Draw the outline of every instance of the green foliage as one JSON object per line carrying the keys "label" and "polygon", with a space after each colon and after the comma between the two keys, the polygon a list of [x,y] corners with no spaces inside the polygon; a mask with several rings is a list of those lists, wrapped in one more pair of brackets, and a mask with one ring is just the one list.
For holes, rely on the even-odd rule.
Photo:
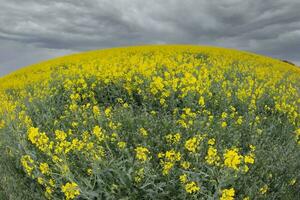
{"label": "green foliage", "polygon": [[[71,74],[52,73],[51,79],[29,84],[22,88],[10,88],[2,91],[3,107],[0,111],[0,199],[85,199],[89,200],[104,199],[212,199],[230,200],[235,199],[300,199],[300,134],[299,79],[295,72],[275,70],[267,77],[268,68],[259,67],[245,61],[214,60],[209,54],[195,54],[187,52],[169,57],[169,63],[163,63],[150,73],[145,65],[140,71],[132,67],[119,74],[118,70],[110,76],[104,76],[110,68],[106,69],[95,75],[79,73]],[[158,54],[155,58],[164,60],[168,56]],[[152,52],[144,55],[152,61]],[[66,64],[65,70],[73,69]],[[187,65],[195,61],[196,65]]]}

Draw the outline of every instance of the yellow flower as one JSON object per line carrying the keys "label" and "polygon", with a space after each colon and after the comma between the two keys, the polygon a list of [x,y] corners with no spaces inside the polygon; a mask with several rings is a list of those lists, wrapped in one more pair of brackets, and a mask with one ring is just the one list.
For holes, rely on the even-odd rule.
{"label": "yellow flower", "polygon": [[78,122],[72,122],[72,124],[71,124],[73,128],[74,128],[78,126]]}
{"label": "yellow flower", "polygon": [[296,178],[294,178],[289,181],[289,185],[294,185],[296,182]]}
{"label": "yellow flower", "polygon": [[187,116],[194,118],[196,117],[196,113],[191,110],[191,108],[183,108],[183,111],[186,113],[181,115],[181,116],[184,120],[186,117]]}
{"label": "yellow flower", "polygon": [[234,112],[236,111],[236,108],[232,106],[230,106],[230,110]]}
{"label": "yellow flower", "polygon": [[163,98],[160,99],[160,104],[163,105],[165,105],[165,99]]}
{"label": "yellow flower", "polygon": [[52,156],[52,161],[56,163],[62,162],[62,159],[59,157],[55,155]]}
{"label": "yellow flower", "polygon": [[99,142],[100,140],[100,142],[104,140],[105,138],[105,136],[103,132],[101,127],[97,126],[96,125],[93,129],[93,133],[97,138]]}
{"label": "yellow flower", "polygon": [[136,171],[134,178],[134,181],[137,183],[141,182],[144,177],[144,168],[140,168],[140,169]]}
{"label": "yellow flower", "polygon": [[228,115],[226,112],[223,112],[221,115],[222,120],[223,119],[226,119]]}
{"label": "yellow flower", "polygon": [[62,165],[61,170],[63,173],[64,174],[66,174],[70,172],[70,169],[68,165],[67,164],[63,164],[65,165]]}
{"label": "yellow flower", "polygon": [[259,189],[261,190],[259,190],[261,194],[265,194],[268,190],[268,186],[265,184],[264,186]]}
{"label": "yellow flower", "polygon": [[56,130],[55,133],[56,139],[60,141],[64,141],[67,137],[67,135],[64,131]]}
{"label": "yellow flower", "polygon": [[172,139],[173,141],[173,135],[171,134],[169,134],[165,136],[167,142],[169,143],[173,143]]}
{"label": "yellow flower", "polygon": [[206,162],[211,165],[215,165],[214,164],[218,166],[219,165],[220,157],[218,156],[217,149],[215,147],[211,146],[209,146],[208,149],[207,154],[205,158]]}
{"label": "yellow flower", "polygon": [[129,104],[128,103],[124,103],[123,106],[124,108],[128,108],[129,106]]}
{"label": "yellow flower", "polygon": [[222,129],[223,128],[227,127],[227,123],[226,122],[222,122],[221,125]]}
{"label": "yellow flower", "polygon": [[118,142],[117,144],[120,149],[124,149],[126,146],[126,142],[120,141],[122,142]]}
{"label": "yellow flower", "polygon": [[162,158],[166,155],[165,154],[161,152],[159,153],[158,154],[158,158]]}
{"label": "yellow flower", "polygon": [[4,127],[5,125],[5,121],[4,120],[0,120],[0,129]]}
{"label": "yellow flower", "polygon": [[163,166],[163,173],[162,171],[163,175],[168,175],[170,170],[171,170],[174,165],[174,163],[172,162],[162,162]]}
{"label": "yellow flower", "polygon": [[154,115],[158,112],[154,111],[151,111],[150,114],[152,115]]}
{"label": "yellow flower", "polygon": [[162,78],[163,77],[156,76],[158,77],[153,77],[152,82],[150,84],[150,90],[153,95],[156,95],[158,92],[163,90],[164,86],[164,82]]}
{"label": "yellow flower", "polygon": [[253,145],[249,145],[249,146],[251,150],[251,151],[255,151],[256,147]]}
{"label": "yellow flower", "polygon": [[140,128],[139,131],[142,136],[147,137],[148,136],[148,132],[143,128]]}
{"label": "yellow flower", "polygon": [[107,108],[106,108],[104,112],[107,117],[111,117],[111,108],[109,107]]}
{"label": "yellow flower", "polygon": [[200,96],[199,101],[198,99],[198,104],[202,107],[206,106],[205,105],[205,101],[203,97],[204,96]]}
{"label": "yellow flower", "polygon": [[238,170],[238,168],[240,164],[243,157],[244,156],[239,155],[238,150],[237,148],[233,148],[233,149],[226,150],[224,154],[224,165],[228,167],[233,169]]}
{"label": "yellow flower", "polygon": [[71,149],[80,151],[81,150],[84,148],[85,144],[83,141],[79,140],[76,138],[74,139],[73,139],[71,143],[71,148],[70,146]]}
{"label": "yellow flower", "polygon": [[191,163],[187,161],[183,161],[182,163],[181,161],[181,165],[183,169],[188,169],[190,167]]}
{"label": "yellow flower", "polygon": [[181,138],[181,134],[179,133],[175,133],[177,134],[169,134],[165,136],[167,142],[171,144],[175,144],[179,142]]}
{"label": "yellow flower", "polygon": [[72,94],[70,95],[70,99],[75,101],[79,99],[80,99],[80,94],[76,93],[77,94]]}
{"label": "yellow flower", "polygon": [[244,167],[243,165],[243,170],[244,172],[248,172],[249,170],[249,168],[246,164]]}
{"label": "yellow flower", "polygon": [[49,174],[50,169],[49,171],[49,165],[46,163],[41,163],[39,167],[40,170],[42,174]]}
{"label": "yellow flower", "polygon": [[296,135],[296,136],[300,137],[300,128],[295,131]]}
{"label": "yellow flower", "polygon": [[182,175],[181,174],[179,178],[181,183],[186,183],[187,181],[187,175],[185,174]]}
{"label": "yellow flower", "polygon": [[222,190],[222,195],[220,199],[221,200],[234,200],[235,192],[234,188],[229,188],[231,189],[226,189]]}
{"label": "yellow flower", "polygon": [[28,155],[24,155],[26,156],[22,156],[21,159],[21,163],[25,170],[28,175],[32,175],[31,174],[34,168],[34,160]]}
{"label": "yellow flower", "polygon": [[73,103],[69,106],[69,109],[74,112],[77,110],[78,106],[77,104]]}
{"label": "yellow flower", "polygon": [[183,120],[179,119],[178,121],[177,119],[177,122],[180,126],[184,128],[188,128],[188,124]]}
{"label": "yellow flower", "polygon": [[295,131],[296,137],[296,141],[299,145],[300,143],[300,128]]}
{"label": "yellow flower", "polygon": [[[246,155],[236,148],[221,151],[221,145],[244,145],[230,137],[231,133],[220,144],[216,143],[218,138],[208,138],[207,144],[202,146],[203,139],[191,131],[206,130],[212,135],[217,135],[220,129],[225,130],[233,124],[233,132],[242,131],[241,124],[253,128],[253,143],[263,135],[271,120],[266,120],[265,113],[278,113],[278,121],[289,124],[288,129],[293,131],[294,141],[300,144],[299,109],[298,80],[299,70],[280,62],[242,53],[214,48],[183,46],[153,46],[99,51],[91,53],[63,58],[31,67],[6,77],[0,81],[0,130],[4,120],[8,128],[13,128],[17,132],[28,128],[27,140],[22,141],[18,146],[35,157],[25,156],[21,158],[22,167],[27,174],[40,176],[35,179],[43,185],[47,193],[59,194],[56,190],[66,178],[71,178],[74,171],[77,179],[92,172],[85,167],[80,169],[80,165],[93,167],[101,161],[117,159],[123,154],[134,158],[136,162],[133,167],[136,171],[142,166],[155,168],[145,173],[160,182],[159,173],[168,174],[174,172],[168,179],[180,178],[182,190],[185,190],[186,183],[191,184],[188,175],[194,171],[199,171],[203,164],[218,171],[225,167],[225,172],[238,176],[249,170],[251,164],[256,163],[255,146],[245,147]],[[39,114],[42,107],[59,115],[46,115],[42,123],[33,116],[32,120],[27,114]],[[233,199],[234,195],[229,186],[223,187],[223,199]],[[142,121],[147,119],[151,126],[162,133],[155,136]],[[286,180],[285,186],[296,184],[296,177],[285,174],[290,178]],[[247,110],[254,119],[242,118],[243,110]],[[50,97],[59,100],[54,104],[44,105]],[[165,130],[182,131],[182,134],[174,132],[163,138]],[[34,124],[42,130],[54,130],[54,133],[44,133],[33,127]],[[151,163],[141,163],[150,160],[152,153],[159,154]],[[134,124],[136,115],[146,119],[137,120],[142,124]],[[239,193],[235,198],[247,199],[244,193]],[[112,192],[117,192],[120,188],[112,183]],[[57,181],[54,186],[46,181],[51,178]],[[142,180],[142,176],[131,177],[137,182]],[[161,107],[167,107],[167,102],[172,103],[163,113]],[[61,97],[65,97],[68,103],[64,106]],[[138,137],[132,135],[135,126]],[[221,197],[221,191],[216,190],[218,194],[214,198]],[[118,121],[125,124],[119,129]],[[197,178],[193,180],[198,184],[202,188]],[[129,152],[120,152],[125,148]],[[44,159],[48,157],[52,164]],[[251,194],[251,198],[260,198]],[[143,125],[146,130],[139,130]],[[215,88],[217,82],[221,87]],[[135,149],[139,144],[144,146]],[[213,105],[219,105],[212,110]],[[66,131],[56,131],[57,128]],[[87,194],[81,194],[84,199]],[[221,99],[215,98],[222,95]],[[174,126],[168,127],[174,122]],[[68,129],[74,132],[68,133]]]}
{"label": "yellow flower", "polygon": [[93,170],[90,168],[88,170],[87,168],[87,173],[89,176],[92,175]]}
{"label": "yellow flower", "polygon": [[49,143],[49,139],[46,133],[40,133],[38,128],[30,127],[28,130],[28,138],[31,142],[31,143],[35,145],[43,152],[49,151],[50,147],[48,144]]}
{"label": "yellow flower", "polygon": [[192,181],[193,182],[190,182],[185,185],[185,188],[186,192],[191,194],[192,193],[199,191],[200,189],[196,182]]}
{"label": "yellow flower", "polygon": [[259,129],[257,129],[257,134],[260,135],[263,133],[263,130]]}
{"label": "yellow flower", "polygon": [[67,200],[72,199],[73,199],[79,195],[80,193],[80,191],[78,186],[75,182],[69,183],[71,182],[67,183],[61,187],[62,192],[65,194]]}
{"label": "yellow flower", "polygon": [[118,134],[115,132],[111,134],[111,136],[110,140],[113,142],[117,140]]}
{"label": "yellow flower", "polygon": [[39,184],[43,185],[44,181],[43,178],[39,177],[38,176],[38,180],[37,178]]}
{"label": "yellow flower", "polygon": [[197,148],[199,144],[199,140],[195,137],[188,139],[185,143],[185,148],[189,151],[193,153],[195,153]]}
{"label": "yellow flower", "polygon": [[45,195],[49,200],[53,191],[51,188],[52,187],[47,186],[46,188]]}
{"label": "yellow flower", "polygon": [[181,157],[181,156],[180,152],[176,152],[176,151],[172,149],[173,150],[167,151],[166,150],[165,157],[168,161],[174,162],[177,161],[180,161]]}
{"label": "yellow flower", "polygon": [[239,125],[241,125],[243,121],[243,117],[241,116],[237,119],[236,123]]}
{"label": "yellow flower", "polygon": [[208,145],[214,145],[215,144],[215,140],[216,139],[212,138],[208,140]]}
{"label": "yellow flower", "polygon": [[50,179],[49,182],[50,186],[54,187],[55,185],[55,181],[52,179]]}
{"label": "yellow flower", "polygon": [[150,152],[147,148],[143,147],[137,147],[136,149],[135,147],[136,154],[136,158],[141,161],[144,162],[148,159],[148,155]]}
{"label": "yellow flower", "polygon": [[125,103],[123,102],[125,101],[121,98],[117,98],[117,102],[121,104]]}
{"label": "yellow flower", "polygon": [[99,116],[100,114],[100,110],[98,106],[93,106],[93,113],[95,116]]}
{"label": "yellow flower", "polygon": [[244,161],[245,163],[254,164],[255,159],[254,161],[254,155],[252,154],[249,155],[247,155],[244,157]]}
{"label": "yellow flower", "polygon": [[173,137],[173,143],[178,143],[179,142],[181,138],[181,134],[180,133],[176,133]]}

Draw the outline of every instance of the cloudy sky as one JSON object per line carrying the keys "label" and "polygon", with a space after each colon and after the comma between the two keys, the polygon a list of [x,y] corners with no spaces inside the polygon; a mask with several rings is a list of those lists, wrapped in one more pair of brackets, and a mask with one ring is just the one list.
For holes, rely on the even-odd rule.
{"label": "cloudy sky", "polygon": [[120,46],[147,44],[159,44],[172,43],[212,45],[233,48],[250,51],[278,58],[289,60],[300,65],[300,0],[183,0],[84,0],[0,0],[0,75],[4,75],[21,67],[44,60],[72,53],[88,50]]}

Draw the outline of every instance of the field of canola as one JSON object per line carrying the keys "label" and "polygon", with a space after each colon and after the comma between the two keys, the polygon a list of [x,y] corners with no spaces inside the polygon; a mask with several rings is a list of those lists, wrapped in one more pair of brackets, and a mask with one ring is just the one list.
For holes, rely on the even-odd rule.
{"label": "field of canola", "polygon": [[76,54],[52,60],[21,69],[0,79],[0,195],[1,199],[120,199],[124,200],[139,199],[214,199],[227,200],[240,199],[244,200],[261,199],[300,199],[300,68],[269,58],[249,53],[221,48],[201,46],[158,45],[108,49]]}

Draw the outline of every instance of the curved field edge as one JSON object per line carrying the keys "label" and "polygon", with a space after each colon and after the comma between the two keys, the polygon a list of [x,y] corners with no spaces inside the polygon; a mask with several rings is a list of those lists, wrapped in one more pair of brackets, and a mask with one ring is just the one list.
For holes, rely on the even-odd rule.
{"label": "curved field edge", "polygon": [[25,67],[0,78],[0,90],[16,87],[22,87],[23,85],[49,79],[52,71],[57,71],[62,74],[67,73],[72,73],[72,69],[68,69],[64,68],[64,64],[72,64],[76,71],[81,62],[88,65],[92,65],[81,69],[83,74],[84,73],[90,74],[91,68],[94,74],[94,66],[98,61],[100,65],[102,60],[114,54],[120,54],[133,53],[140,50],[151,52],[151,51],[168,50],[187,51],[193,53],[206,54],[219,60],[225,55],[227,60],[236,61],[240,57],[255,65],[259,64],[260,67],[265,67],[272,66],[273,69],[283,72],[291,71],[300,74],[300,68],[281,61],[276,59],[249,52],[232,49],[208,46],[190,45],[149,45],[147,46],[141,46],[119,47],[101,50],[95,50],[82,53],[78,53],[53,59],[32,65]]}
{"label": "curved field edge", "polygon": [[[125,198],[138,199],[142,196],[148,199],[234,199],[295,199],[299,198],[299,143],[300,132],[299,103],[299,69],[275,60],[247,53],[210,47],[180,46],[148,46],[95,51],[61,58],[32,66],[3,78],[2,86],[0,115],[1,149],[1,173],[4,198],[18,199],[25,192],[29,199],[37,199],[32,196],[45,192],[45,196],[59,199],[80,197],[85,199],[102,198]],[[16,187],[11,187],[13,180],[19,180]],[[65,163],[70,170],[66,174]],[[70,192],[63,188],[70,187]]]}

